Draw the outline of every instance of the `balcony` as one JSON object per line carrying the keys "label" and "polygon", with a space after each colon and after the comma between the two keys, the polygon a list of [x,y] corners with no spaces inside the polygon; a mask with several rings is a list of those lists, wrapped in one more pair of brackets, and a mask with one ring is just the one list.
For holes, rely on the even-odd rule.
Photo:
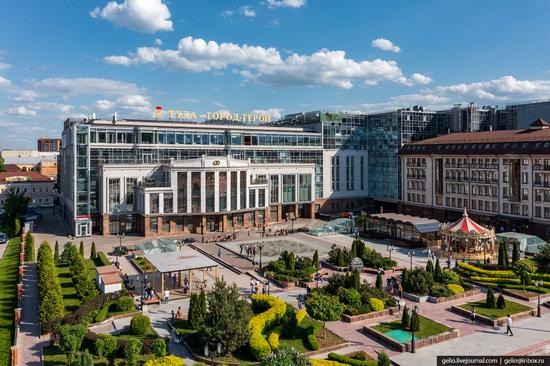
{"label": "balcony", "polygon": [[268,184],[268,182],[267,178],[256,178],[251,181],[252,186],[253,185],[264,185]]}

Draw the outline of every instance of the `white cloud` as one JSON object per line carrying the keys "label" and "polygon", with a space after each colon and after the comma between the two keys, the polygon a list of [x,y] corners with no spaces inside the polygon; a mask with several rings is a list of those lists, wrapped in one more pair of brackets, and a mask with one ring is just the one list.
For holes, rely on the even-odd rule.
{"label": "white cloud", "polygon": [[58,93],[66,95],[91,95],[95,94],[104,95],[116,95],[139,94],[142,90],[134,84],[122,81],[100,78],[77,77],[75,78],[64,78],[49,78],[38,81],[35,81],[31,83],[34,87],[40,90],[45,90],[51,93]]}
{"label": "white cloud", "polygon": [[401,51],[400,48],[391,41],[387,39],[381,38],[380,38],[373,40],[371,43],[372,47],[382,49],[380,50],[388,51],[396,53],[398,53]]}
{"label": "white cloud", "polygon": [[112,101],[101,99],[102,100],[98,100],[93,104],[93,108],[100,110],[98,111],[107,112],[113,112],[115,109],[116,103]]}
{"label": "white cloud", "polygon": [[23,102],[29,102],[34,101],[38,96],[39,98],[39,93],[33,90],[25,89],[19,89],[15,91],[15,95],[17,95],[12,98],[14,101]]}
{"label": "white cloud", "polygon": [[[242,45],[231,43],[219,43],[191,37],[185,37],[180,40],[177,49],[161,49],[153,47],[141,47],[127,56],[108,56],[104,58],[105,62],[122,65],[151,64],[168,68],[192,72],[203,72],[233,67],[233,72],[240,75],[247,80],[252,80],[262,83],[287,86],[298,85],[310,86],[327,85],[347,89],[352,88],[356,81],[368,86],[374,85],[381,81],[387,80],[409,86],[419,82],[422,75],[418,74],[415,78],[409,79],[404,76],[396,61],[378,59],[357,61],[346,57],[345,51],[339,50],[334,51],[323,49],[309,55],[292,54],[283,58],[278,49],[272,47],[266,48],[260,46]],[[426,81],[425,76],[421,81]]]}
{"label": "white cloud", "polygon": [[37,115],[37,112],[24,106],[17,106],[19,107],[8,108],[8,113],[13,115],[29,117],[33,117]]}
{"label": "white cloud", "polygon": [[161,39],[157,38],[154,40],[155,45],[161,46],[163,45],[163,41]]}
{"label": "white cloud", "polygon": [[267,4],[269,8],[289,7],[294,8],[300,8],[306,5],[306,0],[267,0]]}
{"label": "white cloud", "polygon": [[31,103],[26,106],[28,108],[37,111],[45,111],[58,112],[64,114],[69,114],[70,112],[73,108],[71,105],[53,102],[34,102],[36,103]]}
{"label": "white cloud", "polygon": [[11,68],[12,66],[11,64],[0,62],[0,70],[5,70]]}
{"label": "white cloud", "polygon": [[179,101],[183,103],[198,103],[199,101],[199,99],[195,98],[181,98]]}
{"label": "white cloud", "polygon": [[429,77],[425,75],[418,73],[414,73],[411,75],[411,79],[414,83],[419,84],[428,84],[432,82],[434,80]]}
{"label": "white cloud", "polygon": [[92,105],[91,110],[98,110],[102,112],[107,112],[124,111],[132,113],[143,114],[148,114],[152,113],[152,105],[149,97],[137,94],[132,95],[126,95],[120,97],[114,101],[103,99],[98,100]]}
{"label": "white cloud", "polygon": [[173,25],[169,8],[160,0],[124,0],[123,4],[115,1],[109,2],[102,10],[98,7],[90,12],[90,16],[94,18],[100,17],[110,21],[117,26],[124,27],[137,31],[147,33],[154,33],[158,31],[173,31]]}
{"label": "white cloud", "polygon": [[251,113],[258,114],[263,114],[270,115],[271,119],[271,121],[275,121],[281,118],[282,116],[283,109],[279,108],[271,108],[267,109],[256,109],[251,112]]}
{"label": "white cloud", "polygon": [[12,85],[11,81],[1,76],[0,77],[0,88],[7,88],[11,86]]}
{"label": "white cloud", "polygon": [[249,6],[244,6],[240,8],[241,13],[246,17],[255,17],[256,15],[256,11]]}

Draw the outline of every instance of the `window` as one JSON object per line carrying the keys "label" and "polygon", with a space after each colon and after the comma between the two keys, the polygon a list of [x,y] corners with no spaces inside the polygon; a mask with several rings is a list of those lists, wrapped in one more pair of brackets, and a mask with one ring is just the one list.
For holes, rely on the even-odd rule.
{"label": "window", "polygon": [[295,200],[295,175],[289,175],[285,174],[284,176],[283,174],[283,203],[294,202]]}
{"label": "window", "polygon": [[191,198],[192,212],[197,213],[201,212],[201,172],[191,172]]}
{"label": "window", "polygon": [[238,172],[234,171],[232,172],[231,173],[231,210],[237,210],[237,178]]}
{"label": "window", "polygon": [[524,184],[528,184],[528,173],[526,172],[522,172],[522,183]]}
{"label": "window", "polygon": [[364,166],[364,156],[361,156],[360,159],[360,189],[362,192],[365,188],[364,185],[365,181]]}
{"label": "window", "polygon": [[255,197],[256,199],[256,190],[252,189],[249,192],[249,208],[255,208],[256,206]]}
{"label": "window", "polygon": [[135,192],[135,188],[137,184],[137,178],[126,178],[126,195],[125,199],[126,209],[128,211],[133,211],[134,209]]}
{"label": "window", "polygon": [[219,211],[226,211],[227,209],[227,172],[220,172],[219,175]]}
{"label": "window", "polygon": [[215,210],[215,189],[214,172],[207,172],[205,173],[205,177],[206,183],[205,181],[206,208],[206,212],[214,212]]}
{"label": "window", "polygon": [[171,193],[164,193],[163,198],[164,209],[164,213],[173,213],[173,194]]}
{"label": "window", "polygon": [[298,200],[302,202],[305,201],[311,201],[311,175],[307,174],[300,174],[299,177],[299,196]]}
{"label": "window", "polygon": [[332,160],[332,190],[335,191],[339,191],[340,189],[340,178],[339,174],[340,168],[340,160],[339,156],[333,156],[331,160]]}
{"label": "window", "polygon": [[265,189],[260,189],[258,192],[258,207],[265,207]]}
{"label": "window", "polygon": [[158,217],[150,217],[150,232],[154,233],[158,233]]}
{"label": "window", "polygon": [[270,203],[278,203],[279,201],[279,176],[277,175],[271,175],[270,178]]}
{"label": "window", "polygon": [[187,211],[187,172],[178,172],[177,175],[178,205],[178,213],[186,213]]}
{"label": "window", "polygon": [[169,233],[170,231],[170,217],[168,216],[164,216],[166,217],[162,217],[162,229],[164,233]]}
{"label": "window", "polygon": [[354,189],[354,156],[346,156],[346,190],[349,191],[353,191]]}
{"label": "window", "polygon": [[240,171],[240,209],[245,209],[246,207],[246,198],[247,186],[246,171]]}
{"label": "window", "polygon": [[109,178],[108,181],[108,209],[109,213],[115,213],[119,209],[120,199],[120,178]]}

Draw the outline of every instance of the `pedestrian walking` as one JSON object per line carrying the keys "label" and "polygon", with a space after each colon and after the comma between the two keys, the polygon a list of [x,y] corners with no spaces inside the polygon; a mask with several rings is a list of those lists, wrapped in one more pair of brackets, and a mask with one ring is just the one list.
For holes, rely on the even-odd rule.
{"label": "pedestrian walking", "polygon": [[512,323],[512,317],[511,319],[510,314],[507,314],[506,321],[507,328],[506,330],[506,334],[510,333],[510,336],[513,336],[513,333],[511,329]]}
{"label": "pedestrian walking", "polygon": [[173,309],[171,311],[171,321],[174,322],[175,318],[175,313]]}
{"label": "pedestrian walking", "polygon": [[167,304],[169,300],[169,291],[167,288],[164,292],[164,303]]}
{"label": "pedestrian walking", "polygon": [[401,282],[398,287],[399,297],[402,298],[403,286],[402,288]]}
{"label": "pedestrian walking", "polygon": [[254,246],[252,250],[253,254],[254,259],[256,255],[256,246]]}
{"label": "pedestrian walking", "polygon": [[266,282],[265,287],[267,295],[270,295],[270,289],[269,282]]}
{"label": "pedestrian walking", "polygon": [[220,247],[218,250],[218,258],[222,259],[221,258],[222,254],[221,249]]}
{"label": "pedestrian walking", "polygon": [[240,255],[242,255],[243,250],[243,246],[241,243],[240,248]]}
{"label": "pedestrian walking", "polygon": [[475,306],[472,306],[470,317],[471,317],[471,322],[473,325],[476,319],[476,310]]}

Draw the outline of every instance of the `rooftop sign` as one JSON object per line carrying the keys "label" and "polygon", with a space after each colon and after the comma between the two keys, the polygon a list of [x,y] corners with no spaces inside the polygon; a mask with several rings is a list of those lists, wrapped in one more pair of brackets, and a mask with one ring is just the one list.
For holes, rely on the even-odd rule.
{"label": "rooftop sign", "polygon": [[241,114],[224,111],[210,112],[203,114],[198,114],[192,111],[171,109],[164,111],[162,106],[156,106],[154,114],[155,119],[161,120],[165,119],[177,121],[195,121],[199,118],[209,121],[229,121],[238,122],[246,124],[266,124],[271,123],[271,117],[269,114],[249,113],[245,113]]}

